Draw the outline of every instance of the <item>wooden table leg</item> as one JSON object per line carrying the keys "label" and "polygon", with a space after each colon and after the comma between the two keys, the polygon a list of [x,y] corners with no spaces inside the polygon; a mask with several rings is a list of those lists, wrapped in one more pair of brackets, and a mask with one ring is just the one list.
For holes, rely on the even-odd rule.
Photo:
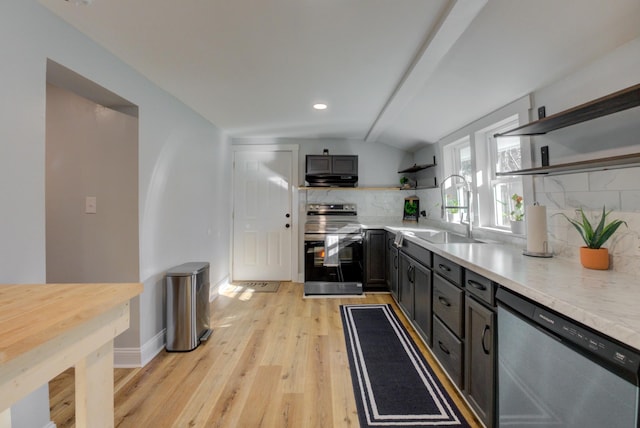
{"label": "wooden table leg", "polygon": [[0,413],[0,428],[11,428],[11,409],[9,408]]}
{"label": "wooden table leg", "polygon": [[113,362],[114,356],[113,339],[76,364],[75,368],[76,406],[76,428],[114,428],[114,373]]}

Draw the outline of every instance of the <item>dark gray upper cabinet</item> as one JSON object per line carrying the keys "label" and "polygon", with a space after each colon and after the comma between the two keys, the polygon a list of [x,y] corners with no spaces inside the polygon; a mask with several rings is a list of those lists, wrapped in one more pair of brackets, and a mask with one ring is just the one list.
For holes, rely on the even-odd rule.
{"label": "dark gray upper cabinet", "polygon": [[332,157],[325,155],[306,155],[306,174],[331,174],[332,168]]}
{"label": "dark gray upper cabinet", "polygon": [[332,158],[332,173],[339,175],[358,175],[358,156],[350,155],[333,155]]}
{"label": "dark gray upper cabinet", "polygon": [[358,155],[306,155],[306,175],[313,175],[328,174],[337,175],[358,175]]}

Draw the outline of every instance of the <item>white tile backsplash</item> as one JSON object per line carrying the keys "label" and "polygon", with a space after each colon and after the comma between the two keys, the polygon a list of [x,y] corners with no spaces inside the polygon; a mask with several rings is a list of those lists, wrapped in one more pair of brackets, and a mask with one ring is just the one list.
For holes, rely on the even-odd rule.
{"label": "white tile backsplash", "polygon": [[559,176],[545,177],[543,179],[543,192],[564,192],[585,191],[589,191],[589,183],[587,173],[578,173],[575,174]]}
{"label": "white tile backsplash", "polygon": [[617,191],[596,191],[594,192],[565,192],[565,208],[582,208],[585,210],[602,210],[603,205],[609,210],[620,211],[620,193]]}
{"label": "white tile backsplash", "polygon": [[634,190],[630,191],[621,191],[621,210],[627,212],[640,212],[640,190]]}
{"label": "white tile backsplash", "polygon": [[[605,245],[609,250],[611,258],[611,270],[640,275],[640,168],[629,168],[549,177],[545,177],[541,187],[539,178],[535,179],[537,191],[535,197],[540,203],[547,206],[549,240],[553,248],[555,256],[572,260],[572,262],[579,263],[579,247],[584,245],[582,239],[572,225],[563,217],[557,214],[561,212],[572,218],[576,217],[576,210],[582,208],[592,222],[599,220],[604,204],[607,211],[612,211],[608,218],[625,220],[629,227],[621,226]],[[584,189],[584,183],[588,183],[588,189]]]}
{"label": "white tile backsplash", "polygon": [[[555,257],[566,259],[579,264],[579,248],[584,244],[578,233],[565,218],[557,214],[561,212],[570,217],[575,217],[577,208],[583,208],[592,221],[599,219],[604,204],[607,211],[612,210],[610,217],[627,221],[628,227],[622,226],[606,244],[611,254],[611,270],[640,275],[640,167],[621,170],[614,170],[534,178],[536,190],[535,200],[547,207],[547,221],[549,242]],[[414,191],[353,189],[349,190],[321,189],[301,190],[300,197],[302,212],[307,202],[331,202],[356,203],[358,207],[358,215],[365,217],[382,217],[401,220],[404,197],[416,195],[420,198],[420,210],[426,212],[426,217],[421,217],[420,221],[426,224],[462,232],[465,227],[455,224],[441,222],[440,213],[440,189],[425,189]],[[508,233],[500,233],[485,229],[475,228],[474,233],[477,238],[501,241],[526,248],[526,240],[521,237],[515,237]]]}
{"label": "white tile backsplash", "polygon": [[592,191],[607,190],[637,190],[640,186],[640,170],[637,168],[628,168],[626,169],[622,169],[602,171],[589,173],[589,189]]}
{"label": "white tile backsplash", "polygon": [[392,190],[323,189],[311,189],[301,191],[300,200],[303,207],[307,203],[355,203],[357,206],[358,215],[368,217],[390,217],[401,219],[404,201],[404,198],[410,194],[406,191]]}

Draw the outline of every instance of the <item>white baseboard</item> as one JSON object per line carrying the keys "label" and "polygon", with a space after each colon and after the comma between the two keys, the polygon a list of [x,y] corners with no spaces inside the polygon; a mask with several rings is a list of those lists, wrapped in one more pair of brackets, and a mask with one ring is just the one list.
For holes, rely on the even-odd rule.
{"label": "white baseboard", "polygon": [[56,424],[52,421],[50,421],[42,428],[57,428]]}
{"label": "white baseboard", "polygon": [[217,283],[213,285],[210,285],[209,296],[209,301],[212,302],[219,294],[219,290],[221,286],[229,284],[230,279],[228,275],[226,277]]}
{"label": "white baseboard", "polygon": [[119,368],[132,368],[143,367],[150,361],[160,352],[164,349],[165,341],[165,328],[147,342],[140,348],[118,348],[114,349],[114,367]]}

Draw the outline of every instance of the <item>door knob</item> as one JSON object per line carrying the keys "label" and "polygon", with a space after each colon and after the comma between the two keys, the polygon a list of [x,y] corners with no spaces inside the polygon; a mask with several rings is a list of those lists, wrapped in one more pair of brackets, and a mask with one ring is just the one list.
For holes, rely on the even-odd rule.
{"label": "door knob", "polygon": [[288,223],[284,226],[287,228],[291,227],[290,226],[290,224]]}
{"label": "door knob", "polygon": [[288,213],[286,213],[285,217],[288,218],[290,218],[290,214]]}

